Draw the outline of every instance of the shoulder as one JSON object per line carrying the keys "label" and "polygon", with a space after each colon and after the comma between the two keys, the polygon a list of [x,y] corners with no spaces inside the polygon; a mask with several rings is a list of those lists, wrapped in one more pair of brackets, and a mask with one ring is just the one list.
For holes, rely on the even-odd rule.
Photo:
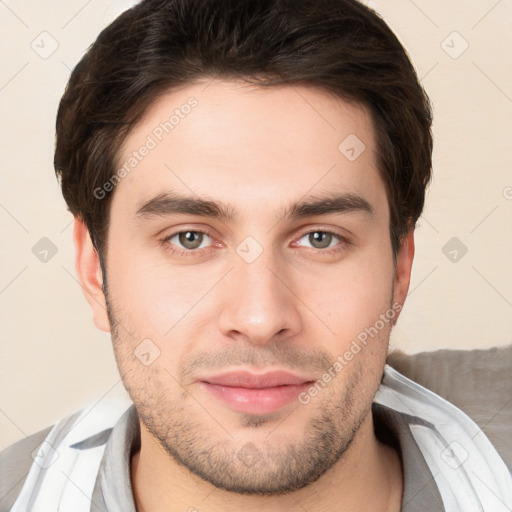
{"label": "shoulder", "polygon": [[[413,381],[386,365],[381,385],[377,393],[375,401],[399,413],[406,421],[413,437],[424,457],[432,474],[436,476],[436,482],[444,500],[453,501],[458,504],[458,510],[467,510],[469,506],[479,505],[482,510],[495,510],[496,498],[504,503],[512,502],[512,476],[505,463],[484,433],[472,419],[454,405],[430,390]],[[494,491],[490,494],[482,488],[481,482],[485,482]]]}
{"label": "shoulder", "polygon": [[[115,425],[131,405],[131,401],[124,396],[113,394],[61,419],[53,426],[42,430],[12,445],[0,453],[0,512],[9,512],[13,506],[18,506],[17,510],[26,510],[26,503],[34,504],[33,510],[58,510],[61,502],[73,502],[90,499],[81,489],[93,489],[105,448]],[[81,481],[85,487],[73,485],[65,476],[76,470],[79,471]]]}
{"label": "shoulder", "polygon": [[31,466],[34,462],[33,455],[49,433],[52,427],[50,426],[31,435],[13,444],[0,452],[0,512],[8,511],[16,499],[24,483]]}
{"label": "shoulder", "polygon": [[507,346],[468,350],[450,350],[446,349],[409,355],[398,351],[392,352],[388,358],[388,364],[400,373],[445,399],[468,415],[488,437],[512,472],[512,445],[510,441],[512,418],[512,401],[510,401],[510,391],[512,387],[512,344]]}

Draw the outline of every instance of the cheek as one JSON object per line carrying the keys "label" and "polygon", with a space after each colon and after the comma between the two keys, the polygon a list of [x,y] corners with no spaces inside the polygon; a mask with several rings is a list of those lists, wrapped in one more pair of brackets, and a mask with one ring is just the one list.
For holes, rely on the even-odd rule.
{"label": "cheek", "polygon": [[362,330],[374,324],[377,319],[391,307],[393,268],[391,253],[389,258],[383,258],[384,251],[369,249],[348,259],[335,267],[326,266],[312,274],[304,273],[298,282],[302,282],[299,295],[311,309],[335,334],[337,338],[346,340],[356,335]]}
{"label": "cheek", "polygon": [[188,265],[177,266],[164,262],[156,263],[149,261],[147,253],[132,251],[130,258],[118,258],[118,266],[112,259],[109,271],[109,294],[116,317],[137,337],[130,342],[133,346],[145,338],[153,339],[164,352],[172,340],[172,351],[180,350],[180,340],[189,338],[191,329],[196,333],[212,320],[206,319],[207,314],[215,316],[211,309],[205,310],[211,299],[209,292],[226,270],[214,265],[199,267]]}

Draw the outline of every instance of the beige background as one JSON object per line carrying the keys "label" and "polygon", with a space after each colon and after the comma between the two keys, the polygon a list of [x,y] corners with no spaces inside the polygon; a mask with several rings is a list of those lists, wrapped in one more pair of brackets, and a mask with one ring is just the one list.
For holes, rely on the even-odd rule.
{"label": "beige background", "polygon": [[[93,0],[30,2],[8,0],[0,3],[0,50],[2,57],[0,73],[0,133],[2,164],[0,203],[2,246],[0,289],[1,332],[0,375],[0,449],[13,442],[110,393],[124,393],[113,358],[109,336],[96,329],[74,272],[71,215],[67,212],[52,167],[56,107],[71,70],[102,28],[130,3]],[[401,318],[392,335],[392,346],[413,353],[449,347],[468,348],[499,346],[512,342],[512,153],[511,149],[512,87],[512,0],[390,0],[369,2],[391,26],[409,52],[434,106],[435,124],[434,180],[416,235],[417,252],[409,297]],[[49,238],[59,251],[44,264],[32,253],[32,247],[43,237]],[[442,249],[453,236],[458,239],[457,246]],[[462,256],[461,243],[469,249]]]}

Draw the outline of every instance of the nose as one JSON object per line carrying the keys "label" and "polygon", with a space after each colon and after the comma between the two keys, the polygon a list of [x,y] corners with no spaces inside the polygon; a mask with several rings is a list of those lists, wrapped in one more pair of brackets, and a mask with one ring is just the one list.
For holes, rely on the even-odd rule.
{"label": "nose", "polygon": [[222,308],[219,318],[219,327],[224,335],[233,338],[246,341],[254,345],[264,345],[293,336],[302,330],[300,311],[296,308],[300,300],[293,294],[293,285],[283,268],[279,268],[279,264],[276,258],[268,251],[264,251],[255,261],[249,263],[236,255],[233,269],[229,274],[223,287]]}

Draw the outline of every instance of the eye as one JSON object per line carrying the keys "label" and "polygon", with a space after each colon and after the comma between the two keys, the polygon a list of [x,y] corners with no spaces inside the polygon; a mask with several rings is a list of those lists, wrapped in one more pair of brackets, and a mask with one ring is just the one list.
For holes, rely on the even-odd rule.
{"label": "eye", "polygon": [[212,238],[206,232],[195,230],[186,230],[174,233],[164,238],[161,242],[164,246],[166,250],[172,253],[180,255],[184,255],[187,253],[194,252],[197,250],[202,249],[208,246],[208,240]]}
{"label": "eye", "polygon": [[[309,247],[311,247],[322,252],[336,252],[345,248],[348,244],[348,240],[340,234],[324,229],[316,229],[302,234],[298,241],[305,239],[310,244]],[[294,245],[303,245],[295,243]]]}

